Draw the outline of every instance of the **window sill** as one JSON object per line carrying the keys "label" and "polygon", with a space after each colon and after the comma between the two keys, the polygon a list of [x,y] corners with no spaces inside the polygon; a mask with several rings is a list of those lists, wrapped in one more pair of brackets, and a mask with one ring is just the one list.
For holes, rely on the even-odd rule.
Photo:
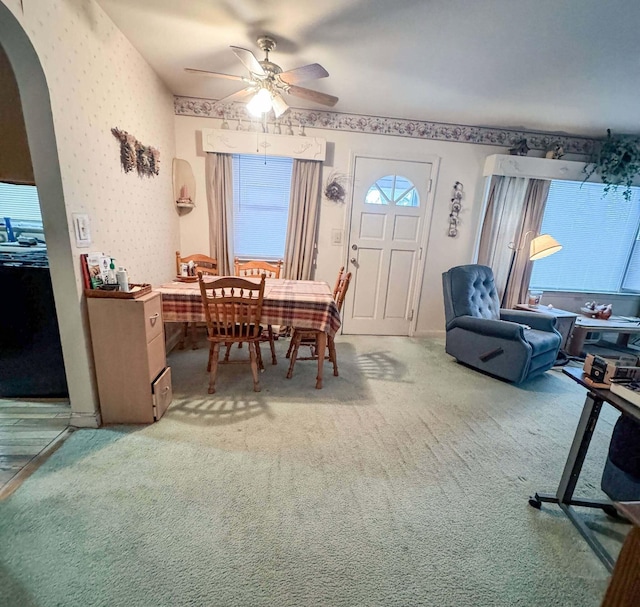
{"label": "window sill", "polygon": [[533,286],[529,289],[543,292],[543,297],[546,295],[575,296],[579,295],[582,296],[588,296],[592,295],[616,297],[640,297],[640,292],[619,292],[597,291],[566,291],[546,290],[543,288]]}

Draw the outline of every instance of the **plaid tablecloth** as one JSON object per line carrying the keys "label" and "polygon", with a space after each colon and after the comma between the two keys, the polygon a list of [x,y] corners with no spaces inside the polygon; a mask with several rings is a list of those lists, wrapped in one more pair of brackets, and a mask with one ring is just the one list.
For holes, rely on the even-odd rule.
{"label": "plaid tablecloth", "polygon": [[[323,331],[334,337],[341,325],[340,315],[328,284],[324,282],[274,279],[267,279],[265,283],[265,292],[263,304],[262,320],[264,324],[292,326]],[[156,290],[161,293],[163,318],[164,322],[205,322],[205,316],[198,283],[171,282],[163,285]]]}

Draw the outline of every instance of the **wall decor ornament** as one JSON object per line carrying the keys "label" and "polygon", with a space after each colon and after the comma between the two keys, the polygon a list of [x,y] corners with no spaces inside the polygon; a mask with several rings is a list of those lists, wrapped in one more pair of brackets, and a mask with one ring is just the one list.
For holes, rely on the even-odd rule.
{"label": "wall decor ornament", "polygon": [[461,208],[461,204],[463,196],[463,185],[460,181],[455,181],[453,188],[451,202],[451,210],[449,216],[449,222],[448,237],[456,237],[458,233],[459,215]]}
{"label": "wall decor ornament", "polygon": [[604,196],[612,189],[617,190],[618,186],[624,186],[623,196],[628,202],[633,194],[631,188],[635,179],[640,173],[640,138],[631,136],[613,136],[610,129],[607,129],[607,138],[600,143],[593,156],[591,163],[586,166],[584,170],[586,174],[585,181],[595,173],[599,175],[605,185]]}
{"label": "wall decor ornament", "polygon": [[348,179],[346,175],[334,172],[329,175],[324,190],[324,196],[330,201],[335,202],[344,203],[346,198],[346,187]]}
{"label": "wall decor ornament", "polygon": [[132,135],[115,127],[111,129],[112,134],[120,141],[120,157],[122,168],[126,174],[136,169],[139,176],[145,176],[149,177],[159,174],[160,152],[155,148],[151,146],[146,146],[139,141]]}
{"label": "wall decor ornament", "polygon": [[512,155],[526,156],[530,150],[530,148],[527,143],[527,139],[524,138],[518,141],[514,147],[509,149],[509,153]]}
{"label": "wall decor ornament", "polygon": [[557,160],[562,158],[564,155],[564,149],[562,145],[558,144],[555,144],[549,148],[546,153],[545,156],[546,159],[553,159]]}

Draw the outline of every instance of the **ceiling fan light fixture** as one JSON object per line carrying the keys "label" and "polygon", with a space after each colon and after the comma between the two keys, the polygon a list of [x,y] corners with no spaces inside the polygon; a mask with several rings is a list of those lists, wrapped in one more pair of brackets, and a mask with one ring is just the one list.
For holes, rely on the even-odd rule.
{"label": "ceiling fan light fixture", "polygon": [[261,88],[247,104],[247,109],[253,116],[260,117],[271,110],[273,106],[272,94],[265,88]]}
{"label": "ceiling fan light fixture", "polygon": [[270,60],[269,53],[276,48],[276,41],[268,36],[260,36],[257,41],[259,46],[265,53],[265,59],[260,62],[250,50],[231,45],[232,50],[250,74],[245,77],[193,68],[185,68],[188,72],[206,76],[244,82],[247,86],[243,89],[223,98],[224,102],[233,101],[243,101],[252,96],[247,106],[248,110],[253,116],[260,117],[272,110],[277,119],[289,110],[283,95],[297,97],[313,103],[334,107],[338,101],[338,97],[300,86],[299,83],[328,77],[329,73],[319,64],[315,63],[302,66],[291,70],[283,71],[280,66]]}

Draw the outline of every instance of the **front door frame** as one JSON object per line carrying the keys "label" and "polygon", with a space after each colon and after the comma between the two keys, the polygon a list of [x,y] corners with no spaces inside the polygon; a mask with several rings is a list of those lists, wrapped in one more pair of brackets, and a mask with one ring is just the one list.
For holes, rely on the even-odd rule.
{"label": "front door frame", "polygon": [[[352,150],[349,159],[349,169],[348,174],[352,176],[350,187],[350,191],[345,210],[344,230],[345,236],[344,265],[347,272],[351,271],[350,256],[351,230],[353,203],[355,184],[355,170],[357,158],[367,158],[371,159],[406,162],[416,162],[431,164],[430,188],[427,193],[424,219],[425,223],[421,238],[421,244],[422,254],[419,260],[416,272],[412,306],[413,316],[410,322],[408,336],[413,337],[416,332],[426,261],[432,226],[432,221],[435,205],[435,198],[441,158],[434,154],[400,156],[392,154],[388,155],[356,150]],[[344,325],[348,323],[349,315],[345,307],[343,314],[343,326],[340,332],[344,332]],[[449,226],[444,226],[442,230],[446,230]]]}

